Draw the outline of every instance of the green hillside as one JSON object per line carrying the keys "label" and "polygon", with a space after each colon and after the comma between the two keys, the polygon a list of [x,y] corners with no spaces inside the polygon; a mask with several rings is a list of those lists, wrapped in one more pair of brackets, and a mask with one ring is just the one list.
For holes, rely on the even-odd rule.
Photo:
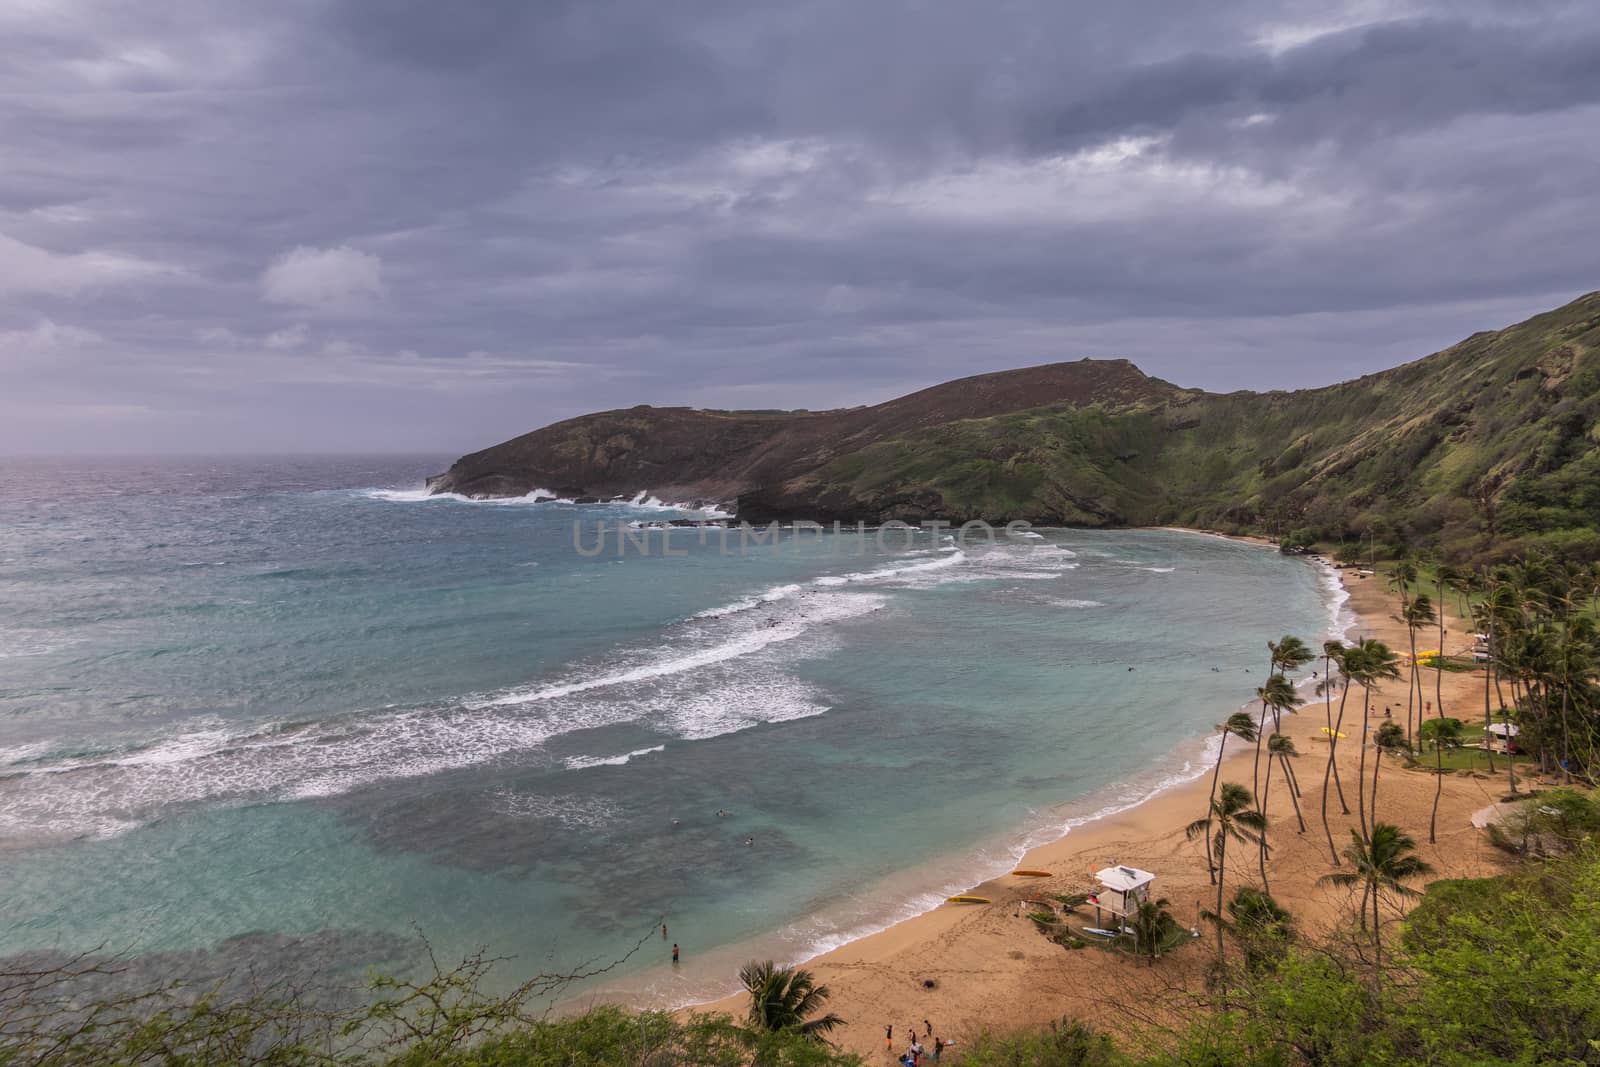
{"label": "green hillside", "polygon": [[1481,334],[1413,363],[1325,388],[1290,392],[1217,394],[1157,391],[1146,404],[1060,406],[952,422],[880,441],[776,487],[762,488],[740,502],[795,512],[809,499],[829,513],[872,513],[884,518],[1016,519],[1094,525],[1184,524],[1333,541],[1372,539],[1380,548],[1429,547],[1458,558],[1512,555],[1543,544],[1569,555],[1600,555],[1600,295],[1594,293],[1505,330]]}

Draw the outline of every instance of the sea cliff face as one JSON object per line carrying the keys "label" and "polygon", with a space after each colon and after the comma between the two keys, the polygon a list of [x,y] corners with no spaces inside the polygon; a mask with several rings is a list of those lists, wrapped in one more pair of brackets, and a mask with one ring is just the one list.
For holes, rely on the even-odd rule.
{"label": "sea cliff face", "polygon": [[654,495],[662,500],[730,504],[748,521],[1026,520],[1041,524],[1107,526],[1182,523],[1283,534],[1299,529],[1327,538],[1368,537],[1390,544],[1427,544],[1455,557],[1522,551],[1545,542],[1569,555],[1600,557],[1600,405],[1600,294],[1589,294],[1566,306],[1390,370],[1324,388],[1286,392],[1216,394],[1182,388],[1145,375],[1126,360],[1059,363],[956,380],[875,406],[824,412],[762,412],[639,407],[568,419],[462,458],[428,487],[473,496],[521,496],[540,488],[568,498]]}

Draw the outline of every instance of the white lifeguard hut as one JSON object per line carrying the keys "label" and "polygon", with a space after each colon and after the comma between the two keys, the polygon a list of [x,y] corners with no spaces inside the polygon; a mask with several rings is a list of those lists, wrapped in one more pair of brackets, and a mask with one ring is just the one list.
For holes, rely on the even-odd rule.
{"label": "white lifeguard hut", "polygon": [[1094,876],[1098,884],[1088,901],[1096,907],[1096,927],[1104,927],[1102,912],[1108,912],[1116,917],[1118,933],[1123,921],[1137,913],[1139,905],[1150,900],[1151,886],[1156,874],[1133,867],[1117,865],[1096,871]]}
{"label": "white lifeguard hut", "polygon": [[1521,731],[1516,724],[1502,722],[1487,724],[1482,746],[1492,752],[1510,753],[1515,745],[1515,740]]}

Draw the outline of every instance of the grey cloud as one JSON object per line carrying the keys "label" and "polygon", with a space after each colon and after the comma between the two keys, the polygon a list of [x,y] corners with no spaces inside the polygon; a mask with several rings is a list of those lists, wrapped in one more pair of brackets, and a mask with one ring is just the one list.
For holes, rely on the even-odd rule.
{"label": "grey cloud", "polygon": [[104,446],[164,448],[470,448],[585,409],[648,402],[818,406],[874,400],[954,375],[1079,355],[1127,355],[1177,382],[1222,388],[1313,384],[1367,371],[1596,287],[1600,12],[1584,2],[1250,0],[1224,6],[1145,0],[1114,6],[1044,2],[613,0],[443,5],[411,0],[198,0],[112,9],[70,1],[0,14],[0,129],[10,153],[0,180],[0,337],[98,337],[27,357],[0,347],[0,452]]}

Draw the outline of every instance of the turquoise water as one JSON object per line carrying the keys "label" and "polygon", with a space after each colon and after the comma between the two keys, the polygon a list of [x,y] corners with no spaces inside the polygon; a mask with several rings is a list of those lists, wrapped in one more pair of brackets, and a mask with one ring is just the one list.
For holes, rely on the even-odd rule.
{"label": "turquoise water", "polygon": [[[1214,538],[1170,532],[1045,531],[959,545],[946,533],[788,531],[762,541],[637,525],[676,514],[661,507],[425,499],[416,487],[447,458],[412,459],[5,463],[0,518],[0,953],[110,949],[271,970],[284,943],[311,935],[358,966],[414,967],[419,929],[443,957],[484,946],[513,957],[502,978],[623,955],[665,919],[685,961],[672,970],[658,931],[605,983],[640,998],[675,1004],[728,991],[738,962],[752,953],[796,960],[919,911],[1009,865],[1022,848],[1200,771],[1208,729],[1260,684],[1267,640],[1289,631],[1320,642],[1337,610],[1326,577],[1310,563]],[[593,556],[596,522],[608,531],[605,551]]]}

